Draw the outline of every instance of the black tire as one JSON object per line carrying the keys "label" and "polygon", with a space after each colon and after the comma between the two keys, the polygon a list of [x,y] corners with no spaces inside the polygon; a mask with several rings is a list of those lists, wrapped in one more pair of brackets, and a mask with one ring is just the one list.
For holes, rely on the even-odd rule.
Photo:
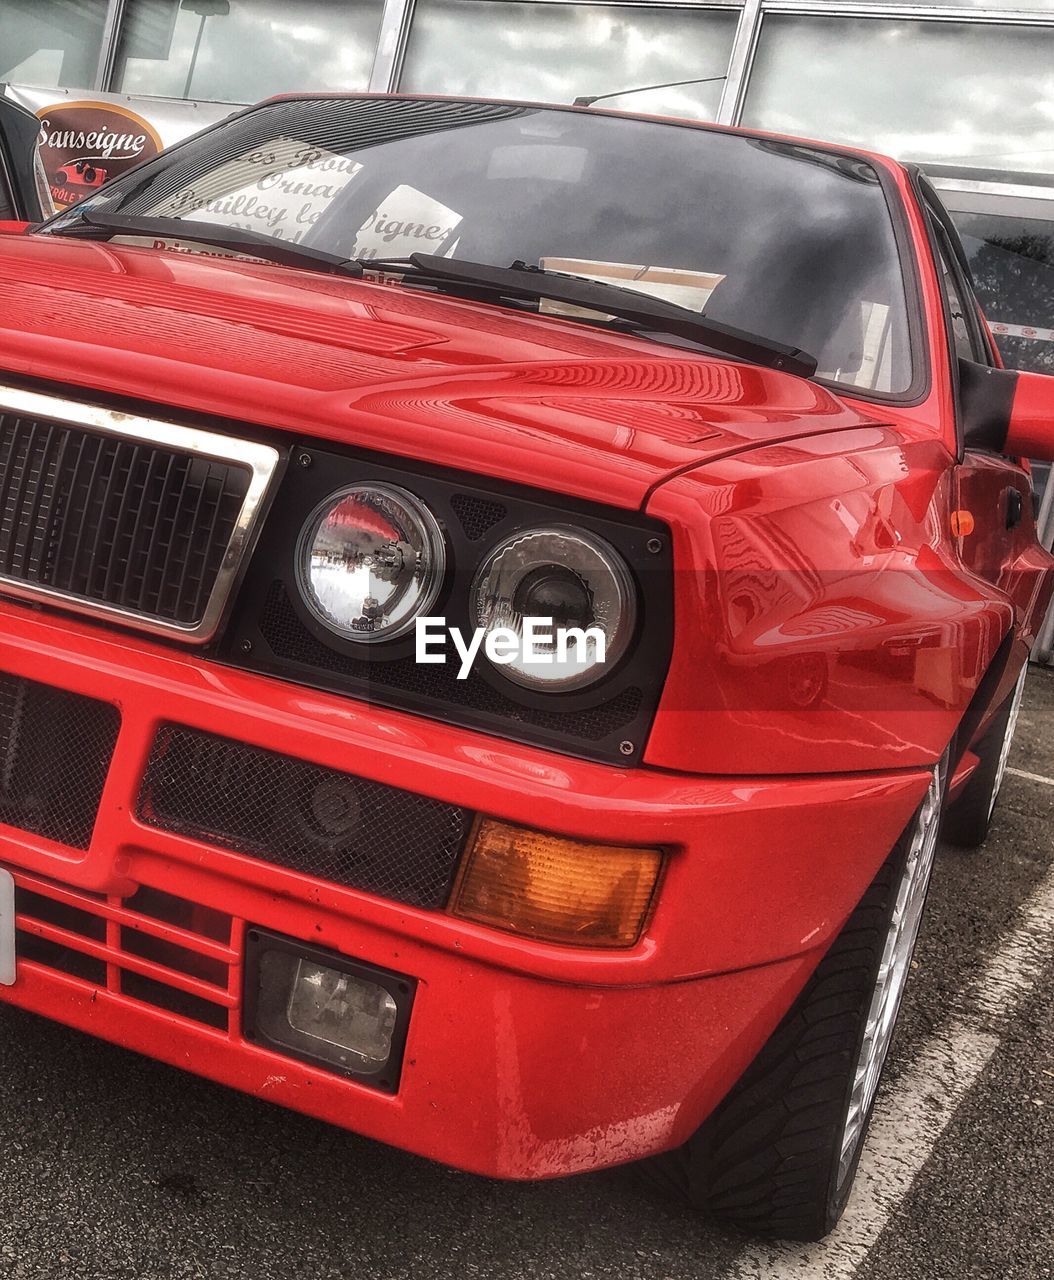
{"label": "black tire", "polygon": [[652,1185],[673,1194],[734,1227],[751,1234],[801,1240],[819,1240],[837,1224],[848,1200],[874,1103],[868,1108],[848,1172],[839,1177],[840,1157],[853,1084],[878,971],[917,823],[913,819],[793,1006],[749,1068],[707,1122],[682,1148],[650,1160],[644,1170]]}
{"label": "black tire", "polygon": [[1027,663],[1015,689],[998,713],[986,734],[973,748],[980,762],[964,788],[946,810],[941,836],[950,843],[963,848],[976,848],[983,844],[989,833],[1003,779],[1004,747],[1009,750],[1008,737],[1012,740],[1027,670]]}

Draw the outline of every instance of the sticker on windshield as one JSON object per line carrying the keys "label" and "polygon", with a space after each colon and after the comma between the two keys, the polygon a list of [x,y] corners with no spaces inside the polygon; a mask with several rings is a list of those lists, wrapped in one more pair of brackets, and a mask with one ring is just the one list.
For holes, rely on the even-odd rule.
{"label": "sticker on windshield", "polygon": [[225,163],[202,177],[196,185],[184,188],[144,212],[152,216],[179,218],[268,234],[279,240],[295,243],[303,240],[363,167],[359,162],[297,139],[277,138]]}
{"label": "sticker on windshield", "polygon": [[[710,273],[681,269],[569,258],[543,257],[539,264],[543,269],[567,273],[633,290],[699,312],[704,310],[713,292],[726,277],[722,274]],[[549,314],[596,317],[597,311],[565,303],[543,300],[540,309]]]}
{"label": "sticker on windshield", "polygon": [[358,231],[352,256],[356,258],[402,258],[416,252],[450,256],[457,243],[455,235],[462,221],[462,215],[422,192],[408,185],[400,185],[389,194],[368,217]]}
{"label": "sticker on windshield", "polygon": [[193,240],[154,236],[121,235],[113,237],[111,243],[215,258],[237,259],[258,264],[273,265],[270,260],[246,253],[242,251],[218,246],[207,245]]}
{"label": "sticker on windshield", "polygon": [[830,344],[829,349],[852,352],[851,362],[836,368],[824,367],[822,356],[818,376],[828,380],[844,382],[851,385],[876,391],[891,391],[893,377],[892,320],[890,307],[884,303],[861,299],[849,310],[842,333],[845,340]]}
{"label": "sticker on windshield", "polygon": [[892,332],[890,307],[884,303],[863,301],[860,305],[863,313],[863,347],[861,371],[862,385],[874,390],[889,391],[892,385],[891,368],[892,346]]}

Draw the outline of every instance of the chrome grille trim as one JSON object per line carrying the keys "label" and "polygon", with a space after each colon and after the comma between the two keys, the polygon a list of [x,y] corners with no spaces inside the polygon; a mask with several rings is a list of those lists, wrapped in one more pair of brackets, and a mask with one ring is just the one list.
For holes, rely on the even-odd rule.
{"label": "chrome grille trim", "polygon": [[193,623],[181,623],[52,588],[0,573],[0,593],[29,601],[45,601],[91,617],[111,620],[152,634],[175,637],[194,644],[204,644],[215,635],[241,569],[254,541],[284,453],[274,447],[164,420],[128,414],[77,401],[0,384],[0,411],[147,446],[156,446],[194,458],[207,459],[246,468],[250,481],[221,563],[201,617]]}

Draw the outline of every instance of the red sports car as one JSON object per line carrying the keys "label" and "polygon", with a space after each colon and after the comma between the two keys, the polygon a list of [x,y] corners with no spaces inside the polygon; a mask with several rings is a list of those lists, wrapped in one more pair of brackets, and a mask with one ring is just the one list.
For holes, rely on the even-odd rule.
{"label": "red sports car", "polygon": [[748,1230],[812,1239],[830,1230],[847,1202],[920,925],[939,829],[962,843],[983,840],[997,796],[1034,634],[1051,596],[1054,560],[1037,544],[1028,458],[1054,456],[1054,381],[1002,370],[953,227],[922,174],[882,157],[806,141],[578,108],[394,96],[308,96],[263,103],[172,149],[37,229],[8,225],[0,241],[0,516],[0,998],[216,1080],[455,1166],[495,1177],[533,1180],[640,1159],[682,1195]]}

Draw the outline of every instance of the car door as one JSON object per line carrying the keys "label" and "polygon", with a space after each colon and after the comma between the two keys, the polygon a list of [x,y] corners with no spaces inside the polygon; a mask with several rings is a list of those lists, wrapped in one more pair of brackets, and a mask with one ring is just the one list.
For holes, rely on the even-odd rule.
{"label": "car door", "polygon": [[0,94],[0,221],[38,222],[53,212],[46,180],[38,155],[40,123],[30,111]]}
{"label": "car door", "polygon": [[[967,444],[963,439],[960,425],[961,460],[956,472],[957,508],[961,512],[959,542],[962,562],[972,571],[994,584],[1013,601],[1018,625],[1029,628],[1042,576],[1041,560],[1029,553],[1037,546],[1032,480],[1027,462]],[[926,200],[931,226],[931,240],[941,276],[951,340],[958,359],[991,365],[998,361],[981,319],[981,312],[968,275],[965,256],[951,220],[934,198]]]}

